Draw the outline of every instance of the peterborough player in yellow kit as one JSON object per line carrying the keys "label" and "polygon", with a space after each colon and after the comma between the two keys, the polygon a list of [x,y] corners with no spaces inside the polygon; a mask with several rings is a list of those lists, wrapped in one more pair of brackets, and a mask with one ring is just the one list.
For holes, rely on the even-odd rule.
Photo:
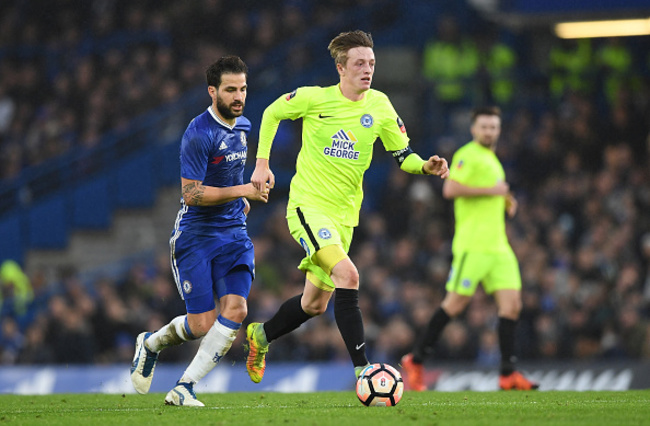
{"label": "peterborough player in yellow kit", "polygon": [[277,99],[265,111],[261,123],[256,166],[250,181],[258,188],[274,187],[274,176],[269,167],[270,151],[280,120],[303,118],[302,145],[296,164],[296,173],[292,179],[287,210],[287,219],[291,234],[307,253],[299,267],[306,275],[304,292],[286,301],[268,322],[249,324],[247,331],[249,349],[247,369],[253,382],[261,382],[265,369],[265,356],[270,342],[290,332],[312,317],[324,313],[332,294],[336,290],[334,306],[335,319],[353,363],[356,376],[367,364],[362,316],[358,304],[359,272],[347,254],[359,216],[363,196],[362,185],[363,175],[370,165],[375,141],[380,138],[386,150],[391,152],[401,169],[411,174],[430,174],[446,178],[449,172],[446,160],[433,155],[426,162],[410,149],[405,127],[386,95],[370,88],[374,71],[375,60],[371,35],[360,31],[339,34],[328,46],[340,77],[340,84],[327,87],[302,87]]}
{"label": "peterborough player in yellow kit", "polygon": [[498,309],[498,331],[501,360],[499,387],[504,390],[528,390],[537,389],[538,385],[530,381],[515,369],[516,359],[514,355],[515,328],[521,308],[521,279],[517,260],[507,238],[505,222],[505,214],[511,217],[516,214],[517,204],[505,179],[505,172],[494,151],[500,134],[501,124],[501,115],[498,107],[477,108],[473,113],[471,131],[474,140],[461,147],[453,156],[450,177],[443,185],[443,195],[447,198],[454,199],[455,233],[452,246],[453,260],[446,287],[447,293],[439,308],[434,313],[424,333],[419,339],[411,353],[404,356],[401,363],[406,373],[407,384],[411,389],[419,391],[427,389],[423,379],[423,361],[425,356],[430,353],[447,323],[465,310],[481,283],[486,293],[494,296]]}

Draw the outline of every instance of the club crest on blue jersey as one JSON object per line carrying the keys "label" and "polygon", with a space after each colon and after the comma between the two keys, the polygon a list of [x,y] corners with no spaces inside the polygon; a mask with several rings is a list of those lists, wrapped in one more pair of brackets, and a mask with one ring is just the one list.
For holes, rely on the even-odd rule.
{"label": "club crest on blue jersey", "polygon": [[182,286],[184,293],[188,294],[192,292],[193,287],[191,282],[188,280],[184,280],[182,284]]}
{"label": "club crest on blue jersey", "polygon": [[300,238],[300,243],[303,248],[305,251],[308,257],[310,256],[310,250],[308,245],[306,241],[302,238]]}
{"label": "club crest on blue jersey", "polygon": [[362,126],[366,128],[371,128],[374,122],[374,121],[373,117],[369,114],[365,114],[361,117],[360,121]]}
{"label": "club crest on blue jersey", "polygon": [[242,146],[246,147],[247,143],[246,135],[244,131],[241,131],[240,134],[240,138],[242,145]]}
{"label": "club crest on blue jersey", "polygon": [[318,231],[318,236],[322,239],[326,239],[324,240],[330,239],[332,235],[330,231],[326,228],[322,228]]}

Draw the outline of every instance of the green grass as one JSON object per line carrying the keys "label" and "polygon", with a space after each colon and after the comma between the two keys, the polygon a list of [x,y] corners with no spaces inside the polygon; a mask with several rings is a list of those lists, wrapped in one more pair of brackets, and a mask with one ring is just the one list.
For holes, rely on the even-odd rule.
{"label": "green grass", "polygon": [[429,391],[420,393],[407,392],[398,406],[382,408],[361,406],[353,392],[328,392],[299,394],[259,393],[201,394],[200,399],[206,404],[205,408],[168,407],[163,405],[164,394],[135,395],[73,394],[59,394],[43,396],[0,395],[0,425],[44,424],[55,425],[143,424],[152,425],[331,425],[490,425],[494,426],[513,425],[650,425],[650,391],[602,392],[465,392],[444,393]]}

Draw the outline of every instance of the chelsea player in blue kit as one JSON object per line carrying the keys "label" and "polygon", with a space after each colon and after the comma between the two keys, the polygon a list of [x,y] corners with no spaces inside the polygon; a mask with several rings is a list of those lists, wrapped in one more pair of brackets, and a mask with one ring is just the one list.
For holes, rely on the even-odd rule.
{"label": "chelsea player in blue kit", "polygon": [[[206,111],[192,120],[182,138],[180,152],[182,195],[181,204],[170,241],[172,270],[178,290],[186,305],[187,314],[175,318],[156,332],[143,332],[137,337],[135,353],[131,370],[132,383],[138,393],[144,394],[149,391],[159,352],[165,348],[203,337],[197,353],[174,388],[165,397],[165,404],[183,406],[205,406],[196,397],[193,386],[215,367],[230,348],[247,314],[247,300],[254,274],[254,258],[253,245],[248,235],[245,221],[250,205],[246,199],[268,202],[268,188],[257,190],[251,183],[243,184],[243,174],[247,153],[247,137],[251,128],[250,121],[242,116],[245,103],[247,84],[247,66],[238,56],[226,56],[213,63],[206,71],[208,91],[213,103]],[[219,316],[216,311],[215,294],[219,301]]]}

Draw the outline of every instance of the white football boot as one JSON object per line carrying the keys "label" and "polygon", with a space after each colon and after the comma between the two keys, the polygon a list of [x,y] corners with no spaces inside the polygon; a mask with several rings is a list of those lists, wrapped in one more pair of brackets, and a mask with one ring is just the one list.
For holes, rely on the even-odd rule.
{"label": "white football boot", "polygon": [[135,352],[131,368],[131,373],[130,375],[132,383],[136,391],[141,394],[145,394],[148,393],[151,385],[155,368],[159,354],[148,349],[145,345],[145,341],[152,333],[148,332],[144,332],[137,336],[136,343]]}
{"label": "white football boot", "polygon": [[193,383],[177,382],[176,386],[172,390],[168,392],[165,398],[165,405],[183,406],[204,407],[205,405],[197,399],[196,395],[193,389]]}

